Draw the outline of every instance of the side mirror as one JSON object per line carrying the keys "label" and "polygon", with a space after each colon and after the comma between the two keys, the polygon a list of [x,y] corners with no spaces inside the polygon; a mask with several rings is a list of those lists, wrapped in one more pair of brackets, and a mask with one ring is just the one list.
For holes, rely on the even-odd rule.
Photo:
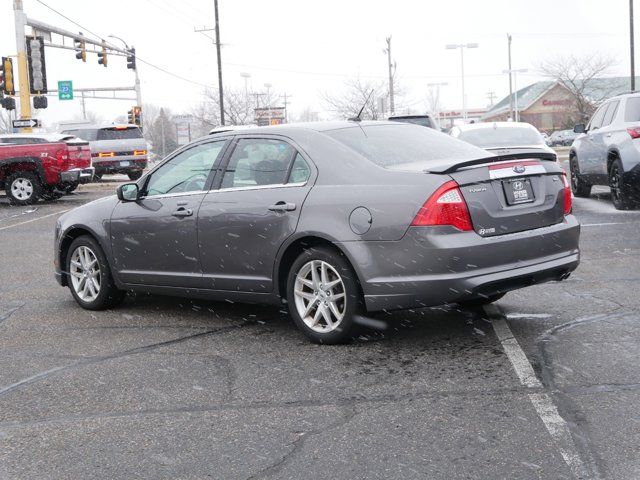
{"label": "side mirror", "polygon": [[580,134],[586,132],[585,124],[576,124],[573,129],[574,133]]}
{"label": "side mirror", "polygon": [[121,185],[117,187],[116,192],[118,199],[124,202],[128,202],[137,201],[139,197],[139,189],[137,183],[127,183]]}

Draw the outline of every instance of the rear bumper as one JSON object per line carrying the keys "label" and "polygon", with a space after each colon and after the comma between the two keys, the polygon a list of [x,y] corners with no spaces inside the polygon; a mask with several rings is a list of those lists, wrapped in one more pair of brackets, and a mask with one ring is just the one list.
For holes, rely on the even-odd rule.
{"label": "rear bumper", "polygon": [[579,225],[574,216],[567,216],[562,223],[529,231],[493,237],[482,237],[473,232],[461,232],[449,227],[415,227],[410,229],[402,240],[395,242],[346,242],[339,244],[356,268],[364,294],[366,307],[370,311],[403,309],[426,307],[472,299],[517,289],[534,284],[566,278],[579,265]]}
{"label": "rear bumper", "polygon": [[140,158],[138,157],[123,156],[121,157],[116,157],[113,159],[99,159],[94,157],[93,162],[93,166],[95,169],[95,173],[100,175],[104,174],[123,173],[127,173],[133,171],[139,171],[144,170],[147,166],[147,157]]}
{"label": "rear bumper", "polygon": [[95,171],[94,167],[83,168],[78,168],[69,170],[69,172],[77,172],[77,179],[72,181],[66,180],[60,180],[66,183],[78,183],[83,184],[91,182],[93,178]]}
{"label": "rear bumper", "polygon": [[60,172],[60,183],[75,183],[79,181],[80,175],[80,170],[78,169],[71,169],[73,170],[63,171],[65,172]]}

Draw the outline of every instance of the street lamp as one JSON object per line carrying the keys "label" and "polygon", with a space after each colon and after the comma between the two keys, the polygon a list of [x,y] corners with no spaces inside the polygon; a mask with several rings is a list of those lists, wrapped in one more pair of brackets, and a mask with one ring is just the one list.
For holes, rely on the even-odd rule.
{"label": "street lamp", "polygon": [[528,71],[528,69],[511,69],[507,70],[503,70],[503,74],[513,74],[514,93],[515,97],[514,102],[514,121],[519,122],[518,94],[517,83],[517,73],[524,73]]}
{"label": "street lamp", "polygon": [[468,43],[466,44],[447,44],[445,49],[460,49],[461,57],[461,68],[462,90],[462,112],[463,120],[467,120],[466,101],[465,94],[464,71],[464,52],[463,54],[465,48],[478,48],[479,45],[476,43]]}
{"label": "street lamp", "polygon": [[268,117],[269,125],[271,125],[272,118],[271,113],[271,104],[270,93],[270,89],[272,86],[272,84],[267,82],[263,85],[266,87],[267,91],[267,99]]}
{"label": "street lamp", "polygon": [[438,122],[438,127],[440,128],[441,127],[440,122],[440,111],[441,109],[439,104],[440,88],[442,86],[446,86],[449,84],[446,82],[437,82],[435,83],[429,83],[428,82],[427,87],[431,88],[435,87],[436,89],[436,98],[435,107],[437,107],[436,117]]}
{"label": "street lamp", "polygon": [[[248,116],[249,101],[248,92],[248,80],[251,76],[251,74],[247,72],[241,72],[240,75],[244,79],[245,95],[245,117],[249,117]],[[245,119],[246,122],[246,118]]]}

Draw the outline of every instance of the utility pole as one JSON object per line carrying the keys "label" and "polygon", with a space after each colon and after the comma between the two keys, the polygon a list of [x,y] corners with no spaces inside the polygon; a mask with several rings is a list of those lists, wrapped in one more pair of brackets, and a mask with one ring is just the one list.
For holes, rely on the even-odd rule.
{"label": "utility pole", "polygon": [[388,61],[389,89],[389,100],[390,114],[391,116],[395,113],[394,95],[394,81],[393,83],[394,69],[395,65],[392,64],[391,55],[391,36],[386,38],[387,47],[384,51],[387,53]]}
{"label": "utility pole", "polygon": [[216,43],[217,61],[218,73],[219,95],[220,113],[220,117],[221,125],[224,126],[225,124],[224,111],[224,105],[222,75],[221,53],[220,36],[219,20],[218,7],[218,0],[214,0],[215,20],[215,33]]}
{"label": "utility pole", "polygon": [[509,82],[509,101],[510,111],[509,109],[510,114],[509,115],[512,120],[514,118],[514,114],[513,91],[511,71],[512,69],[511,54],[511,46],[512,38],[510,34],[507,34],[508,42],[508,60]]}
{"label": "utility pole", "polygon": [[264,86],[266,87],[267,91],[267,98],[268,118],[268,125],[271,125],[272,118],[271,105],[270,89],[273,85],[270,83],[265,83]]}
{"label": "utility pole", "polygon": [[290,102],[288,102],[288,100],[291,96],[292,95],[288,95],[286,92],[283,94],[284,100],[284,123],[288,123],[288,106]]}
{"label": "utility pole", "polygon": [[490,103],[490,107],[492,107],[494,104],[494,100],[496,97],[496,95],[494,91],[489,91],[491,92],[487,92],[487,98],[488,98]]}
{"label": "utility pole", "polygon": [[245,99],[245,121],[246,123],[249,115],[248,111],[249,109],[249,103],[248,84],[248,80],[251,76],[251,74],[247,72],[241,72],[240,75],[244,79]]}
{"label": "utility pole", "polygon": [[86,108],[85,97],[85,93],[83,90],[81,93],[81,104],[82,110],[83,120],[87,121]]}
{"label": "utility pole", "polygon": [[635,89],[635,56],[634,49],[635,51],[634,42],[634,23],[633,4],[633,0],[629,0],[629,8],[630,30],[630,63],[631,85],[631,90],[634,91]]}
{"label": "utility pole", "polygon": [[[28,77],[28,70],[26,52],[26,41],[25,36],[26,16],[23,10],[23,0],[14,0],[14,12],[17,54],[18,60],[19,85],[20,93],[20,119],[26,119],[31,118],[31,108],[30,89]],[[22,131],[27,132],[31,132],[32,128],[23,128]]]}
{"label": "utility pole", "polygon": [[464,48],[478,48],[478,43],[468,43],[466,44],[450,44],[446,45],[446,49],[460,49],[461,57],[461,73],[462,95],[462,113],[463,121],[466,121],[467,117],[465,86],[464,63]]}

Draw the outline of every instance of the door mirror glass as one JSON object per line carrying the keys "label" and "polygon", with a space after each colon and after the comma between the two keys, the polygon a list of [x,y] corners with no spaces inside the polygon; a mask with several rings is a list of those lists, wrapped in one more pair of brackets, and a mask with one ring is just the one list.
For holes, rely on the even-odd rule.
{"label": "door mirror glass", "polygon": [[138,200],[139,196],[139,191],[137,183],[127,183],[119,186],[116,191],[118,198],[122,201],[129,202]]}
{"label": "door mirror glass", "polygon": [[584,133],[585,133],[586,129],[584,124],[576,124],[573,129],[574,133],[579,133],[577,134]]}

